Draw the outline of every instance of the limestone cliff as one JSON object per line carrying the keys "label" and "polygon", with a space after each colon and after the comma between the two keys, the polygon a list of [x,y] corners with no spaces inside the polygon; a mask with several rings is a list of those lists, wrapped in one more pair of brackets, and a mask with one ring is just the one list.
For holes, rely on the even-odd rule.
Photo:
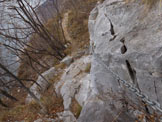
{"label": "limestone cliff", "polygon": [[[93,10],[89,18],[89,27],[91,44],[92,60],[91,78],[92,90],[91,94],[89,97],[89,99],[83,107],[80,118],[79,117],[79,122],[110,122],[115,121],[130,122],[135,121],[136,117],[135,114],[136,110],[140,110],[147,114],[153,113],[154,109],[157,114],[160,114],[160,103],[162,106],[162,70],[161,66],[162,62],[162,34],[161,36],[162,28],[162,14],[161,12],[162,8],[159,8],[158,5],[153,6],[150,10],[146,12],[145,5],[143,5],[138,1],[127,3],[123,1],[115,0],[107,0],[101,4],[97,5]],[[118,79],[120,77],[123,81],[124,79],[127,83],[126,85]],[[151,101],[156,101],[155,103],[151,103]],[[130,89],[134,86],[134,90]],[[138,95],[139,93],[144,95]],[[115,77],[118,75],[119,77]],[[146,106],[144,105],[146,102]]]}

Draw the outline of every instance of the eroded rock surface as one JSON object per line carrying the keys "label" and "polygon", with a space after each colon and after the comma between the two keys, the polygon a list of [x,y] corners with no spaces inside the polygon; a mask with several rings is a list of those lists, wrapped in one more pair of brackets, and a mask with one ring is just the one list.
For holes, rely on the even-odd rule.
{"label": "eroded rock surface", "polygon": [[[50,79],[51,81],[57,73],[56,69],[53,67],[43,73],[41,75],[43,76],[39,76],[36,82],[37,82],[37,84],[35,83],[31,86],[30,91],[31,89],[31,93],[32,91],[39,100],[41,97],[41,93],[45,92],[49,86]],[[32,101],[33,99],[29,94],[26,99],[26,103],[28,103]]]}
{"label": "eroded rock surface", "polygon": [[[73,107],[72,101],[73,99],[77,100],[78,103],[82,106],[83,106],[85,101],[87,100],[90,93],[90,76],[88,70],[86,69],[91,67],[89,67],[91,60],[91,56],[84,56],[77,60],[68,67],[66,68],[64,73],[62,76],[60,81],[56,84],[55,85],[56,91],[59,96],[63,97],[64,111],[65,109],[64,113],[67,113],[68,110],[70,112],[72,107]],[[69,121],[69,122],[76,121],[76,118],[71,116],[70,118],[68,118],[67,118],[66,122],[68,122],[68,119],[72,118],[71,119],[73,120]]]}
{"label": "eroded rock surface", "polygon": [[58,113],[59,119],[59,121],[68,122],[76,122],[76,119],[71,111],[63,111],[65,112]]}
{"label": "eroded rock surface", "polygon": [[[140,1],[131,2],[126,4],[125,2],[118,0],[107,0],[93,9],[89,18],[89,26],[91,45],[92,60],[91,77],[91,93],[89,98],[83,106],[83,109],[80,116],[78,120],[80,122],[99,122],[114,121],[115,117],[115,121],[126,122],[135,121],[136,116],[133,114],[135,110],[133,108],[129,108],[130,104],[142,109],[144,111],[152,113],[152,109],[149,104],[146,109],[143,105],[143,101],[138,97],[118,80],[114,76],[111,72],[106,69],[105,66],[109,68],[122,79],[130,83],[142,93],[147,95],[150,100],[157,101],[162,105],[162,81],[161,83],[162,75],[162,34],[162,13],[160,12],[162,8],[157,7],[158,5],[153,6],[147,13],[145,10],[145,6],[140,3]],[[105,65],[101,65],[102,61]],[[121,112],[122,110],[122,114],[118,114]],[[160,111],[155,111],[158,113]]]}
{"label": "eroded rock surface", "polygon": [[67,66],[69,66],[73,61],[73,57],[72,56],[68,56],[66,57],[60,62],[63,63]]}

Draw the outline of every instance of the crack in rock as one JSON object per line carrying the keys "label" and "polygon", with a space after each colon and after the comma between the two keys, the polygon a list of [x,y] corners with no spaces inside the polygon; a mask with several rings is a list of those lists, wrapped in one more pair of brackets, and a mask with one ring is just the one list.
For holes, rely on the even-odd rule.
{"label": "crack in rock", "polygon": [[[114,36],[108,41],[112,41],[118,36],[116,35],[115,34],[114,25],[113,24],[111,20],[111,19],[108,18],[107,14],[104,14],[108,21],[109,21],[110,25],[110,30],[109,30],[112,36]],[[103,36],[107,34],[106,32],[105,34],[101,35]]]}

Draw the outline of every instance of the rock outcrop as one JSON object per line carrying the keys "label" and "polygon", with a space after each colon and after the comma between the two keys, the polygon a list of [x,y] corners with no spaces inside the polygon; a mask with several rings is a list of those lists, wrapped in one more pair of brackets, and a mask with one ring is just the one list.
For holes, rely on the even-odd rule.
{"label": "rock outcrop", "polygon": [[[89,26],[91,45],[91,49],[92,57],[91,80],[90,85],[92,89],[90,95],[83,106],[83,109],[80,116],[78,120],[80,122],[113,122],[111,121],[130,122],[135,121],[136,117],[135,114],[137,110],[142,110],[148,113],[152,113],[154,108],[156,109],[155,111],[158,115],[160,112],[156,108],[153,103],[144,105],[148,100],[152,101],[156,101],[162,105],[162,81],[161,83],[162,75],[162,34],[162,13],[158,12],[162,10],[162,8],[157,7],[158,5],[153,6],[147,13],[145,10],[145,5],[143,5],[138,1],[127,3],[123,1],[117,0],[106,0],[106,1],[94,8],[91,13],[89,19]],[[129,85],[125,85],[118,79],[120,78],[126,81]],[[145,96],[137,96],[137,91],[145,95]],[[131,87],[136,88],[136,92],[134,88],[131,92]],[[141,99],[146,96],[147,99]],[[118,75],[119,77],[115,76],[114,73]]]}
{"label": "rock outcrop", "polygon": [[[83,106],[85,102],[88,98],[90,91],[91,91],[90,86],[90,77],[89,72],[91,60],[91,56],[84,56],[77,60],[68,67],[66,68],[64,73],[61,78],[61,79],[58,83],[54,85],[56,90],[56,93],[63,98],[64,112],[63,112],[60,114],[59,115],[60,119],[64,121],[65,122],[75,122],[76,120],[75,116],[74,118],[74,113],[71,113],[74,106],[73,101],[77,101],[79,105],[79,106]],[[80,108],[75,112],[80,111],[81,108]]]}
{"label": "rock outcrop", "polygon": [[69,66],[73,61],[73,57],[72,56],[68,56],[66,57],[60,62],[66,65],[67,66]]}
{"label": "rock outcrop", "polygon": [[[51,68],[43,73],[42,72],[41,76],[39,76],[36,82],[37,83],[35,83],[30,87],[30,91],[34,93],[35,96],[39,99],[41,98],[41,94],[45,92],[49,86],[50,84],[50,80],[52,80],[57,73],[56,69],[53,67]],[[28,95],[26,99],[26,103],[30,103],[33,99],[28,93]]]}

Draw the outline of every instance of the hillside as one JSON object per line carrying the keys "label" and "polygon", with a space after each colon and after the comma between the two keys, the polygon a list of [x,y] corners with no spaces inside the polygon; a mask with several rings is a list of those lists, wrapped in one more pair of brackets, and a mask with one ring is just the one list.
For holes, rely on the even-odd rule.
{"label": "hillside", "polygon": [[[38,33],[32,35],[29,40],[28,45],[24,50],[29,52],[25,55],[21,54],[20,59],[22,58],[18,72],[18,76],[34,95],[37,99],[32,96],[30,92],[26,92],[24,88],[16,87],[11,90],[11,94],[19,100],[14,102],[8,98],[3,98],[2,101],[9,107],[4,107],[0,106],[0,122],[75,122],[162,122],[162,86],[161,82],[162,76],[162,71],[161,67],[162,61],[162,20],[162,7],[159,7],[161,0],[146,0],[142,1],[136,0],[132,1],[128,0],[68,0],[60,1],[59,6],[59,12],[54,10],[52,2],[49,0],[40,6],[38,12],[45,28]],[[56,40],[60,41],[64,48],[59,48],[61,47],[57,41],[48,44],[48,40],[44,40],[39,36],[45,33]],[[55,42],[59,51],[55,53]],[[28,54],[33,61],[28,59]]]}
{"label": "hillside", "polygon": [[[45,118],[47,116],[51,118],[52,119],[56,118],[58,116],[56,113],[62,112],[64,109],[62,102],[62,98],[53,95],[53,84],[59,81],[61,75],[64,71],[64,70],[67,66],[56,59],[52,56],[44,54],[39,55],[33,54],[32,53],[32,57],[47,66],[48,67],[44,68],[36,64],[32,65],[36,68],[39,69],[39,72],[42,73],[54,66],[57,73],[56,74],[52,74],[52,78],[48,79],[48,76],[46,79],[50,82],[50,86],[48,86],[48,90],[44,92],[42,97],[41,98],[42,103],[46,106],[48,110],[48,114],[41,114],[41,111],[39,105],[33,101],[31,103],[27,104],[26,103],[26,98],[28,95],[25,91],[25,90],[20,87],[16,88],[12,90],[11,94],[19,100],[18,102],[13,102],[12,100],[4,99],[4,100],[9,107],[10,108],[5,108],[1,107],[0,121],[19,121],[23,120],[28,122],[32,122],[37,119],[41,118]],[[72,56],[74,59],[72,60],[76,60],[83,56],[84,54],[88,54],[89,43],[88,24],[88,20],[89,14],[92,9],[95,5],[96,4],[96,0],[83,1],[78,0],[76,3],[81,2],[79,3],[83,6],[78,5],[75,7],[78,7],[78,11],[74,11],[75,8],[67,1],[64,1],[64,2],[60,11],[61,16],[62,20],[63,29],[65,32],[65,37],[71,44],[65,51],[66,55]],[[22,79],[31,79],[35,80],[40,79],[38,74],[28,65],[28,59],[22,55],[23,61],[21,61],[20,66],[18,72],[18,77]],[[54,27],[55,24],[57,24],[57,14],[52,17],[53,16],[44,17],[49,20],[47,21],[46,21],[45,25],[48,30],[52,33],[56,35],[56,31]],[[47,8],[46,11],[43,11],[43,15],[45,13],[50,12],[51,15],[55,13],[54,9],[48,8],[50,5],[48,0],[46,4],[46,2],[42,4],[38,10],[41,9],[40,12],[45,7]],[[34,46],[38,49],[43,49],[40,45],[35,43],[36,41],[40,42],[38,37],[34,35],[31,39],[29,43],[29,44]],[[30,82],[29,83],[24,81],[25,84],[30,88],[33,84],[34,83]],[[57,38],[61,38],[63,39],[62,35],[57,35]],[[76,33],[74,38],[71,34]],[[83,12],[88,10],[88,13]],[[29,47],[27,50],[31,50]],[[48,7],[46,7],[47,4]],[[76,109],[75,112],[77,111]]]}

